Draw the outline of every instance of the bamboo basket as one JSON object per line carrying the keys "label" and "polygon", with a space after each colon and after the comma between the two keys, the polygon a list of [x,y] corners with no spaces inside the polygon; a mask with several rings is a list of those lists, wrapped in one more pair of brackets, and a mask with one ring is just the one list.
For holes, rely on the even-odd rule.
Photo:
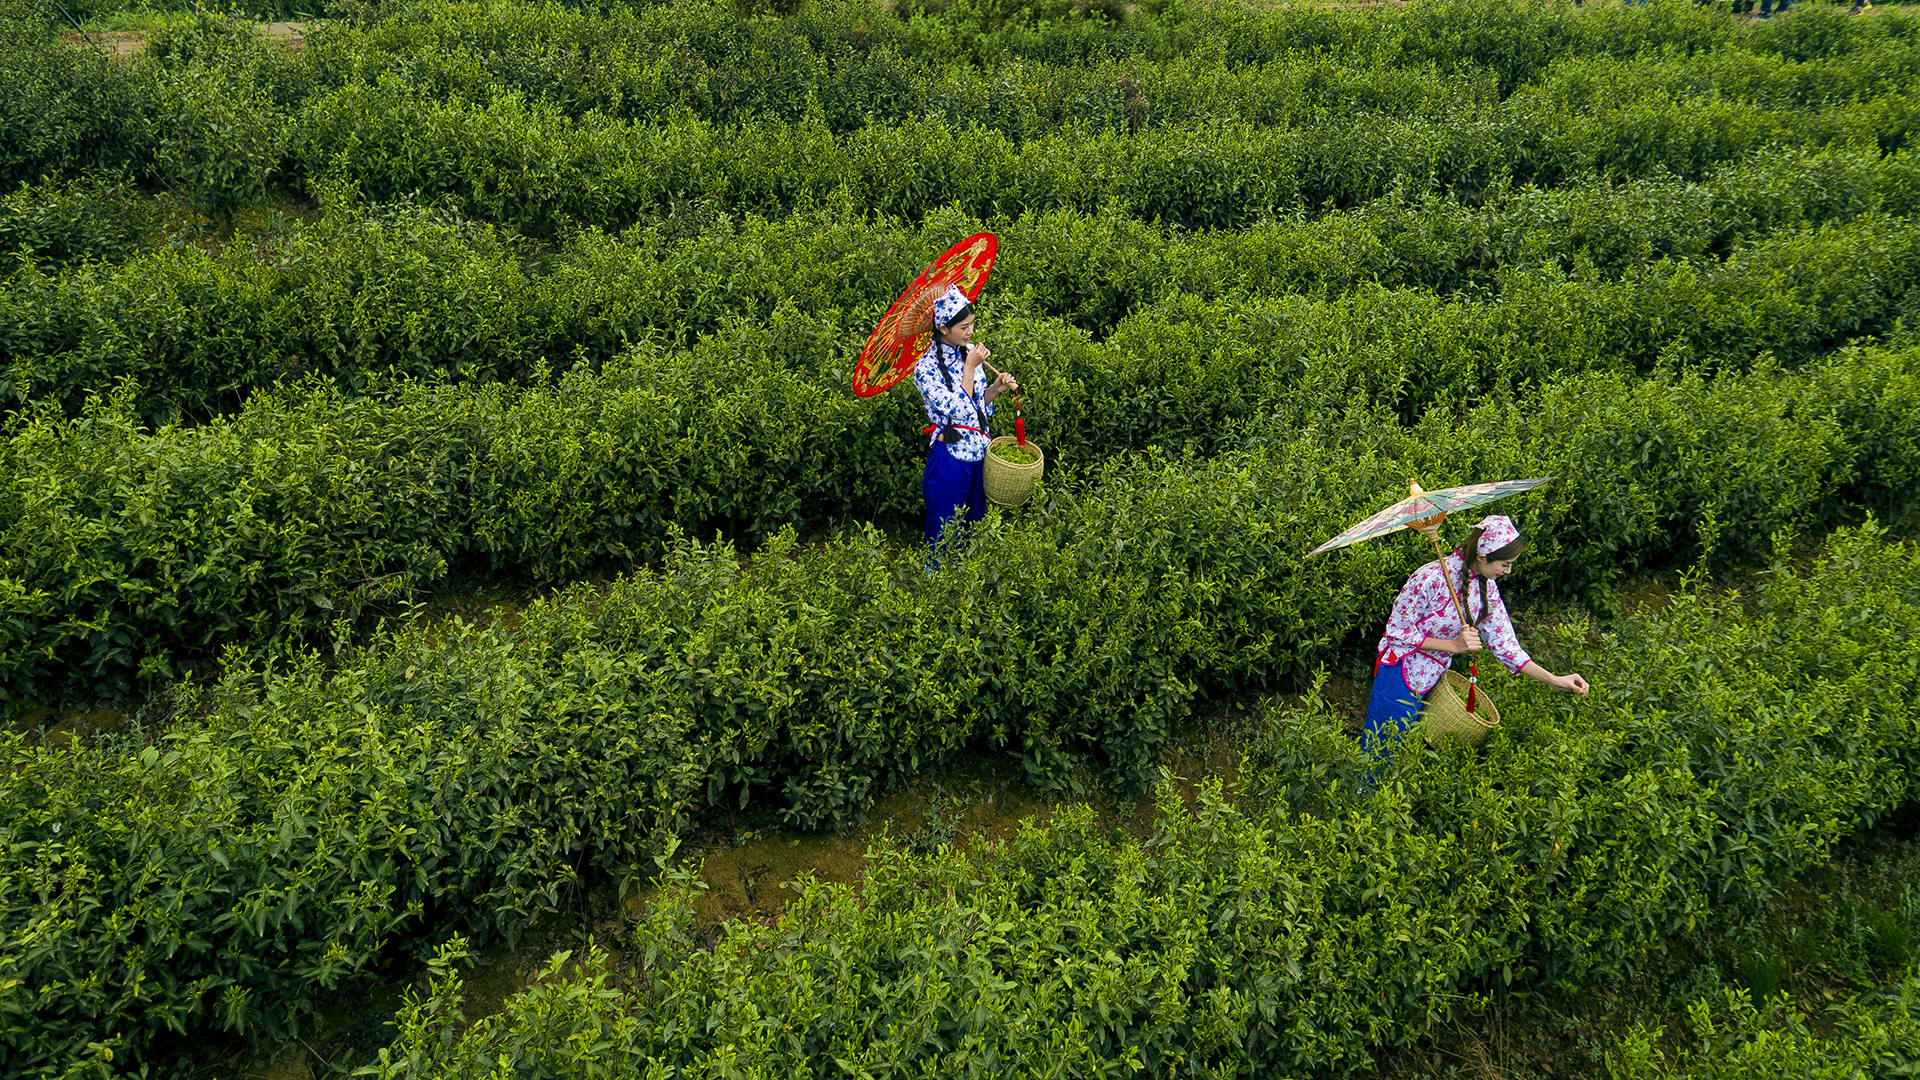
{"label": "bamboo basket", "polygon": [[1024,448],[1035,454],[1035,461],[1025,464],[1016,464],[1003,460],[993,452],[994,447],[1018,442],[1015,437],[1004,435],[991,439],[984,461],[983,484],[986,497],[995,504],[1005,507],[1017,507],[1025,504],[1031,497],[1036,483],[1043,473],[1045,462],[1044,454],[1038,444],[1029,439]]}
{"label": "bamboo basket", "polygon": [[1456,737],[1470,746],[1480,745],[1499,726],[1499,712],[1484,687],[1478,687],[1476,697],[1476,712],[1469,714],[1466,709],[1465,698],[1469,685],[1468,679],[1456,671],[1446,670],[1441,680],[1428,695],[1421,714],[1428,744],[1437,746],[1443,738]]}

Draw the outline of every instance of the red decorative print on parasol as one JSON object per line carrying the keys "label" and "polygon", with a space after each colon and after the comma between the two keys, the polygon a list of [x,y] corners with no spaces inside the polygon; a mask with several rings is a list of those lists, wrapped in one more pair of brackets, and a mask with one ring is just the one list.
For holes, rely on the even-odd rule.
{"label": "red decorative print on parasol", "polygon": [[931,342],[932,304],[950,283],[958,287],[971,302],[976,301],[987,280],[997,253],[997,237],[991,232],[981,232],[958,242],[926,268],[899,296],[873,330],[853,371],[852,388],[862,398],[882,393],[902,381]]}

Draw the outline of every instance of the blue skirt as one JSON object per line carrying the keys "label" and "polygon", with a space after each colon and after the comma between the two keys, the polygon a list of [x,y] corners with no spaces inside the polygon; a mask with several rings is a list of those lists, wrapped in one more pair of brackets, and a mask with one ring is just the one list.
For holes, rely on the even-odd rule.
{"label": "blue skirt", "polygon": [[1418,718],[1423,707],[1423,696],[1412,691],[1406,682],[1401,663],[1378,665],[1375,671],[1363,738],[1363,746],[1376,756],[1380,755],[1392,737],[1409,729]]}
{"label": "blue skirt", "polygon": [[957,515],[966,522],[976,522],[985,517],[986,505],[983,484],[984,462],[966,462],[953,457],[946,443],[937,440],[931,445],[923,479],[923,494],[926,504],[924,534],[929,547],[936,551],[945,530]]}

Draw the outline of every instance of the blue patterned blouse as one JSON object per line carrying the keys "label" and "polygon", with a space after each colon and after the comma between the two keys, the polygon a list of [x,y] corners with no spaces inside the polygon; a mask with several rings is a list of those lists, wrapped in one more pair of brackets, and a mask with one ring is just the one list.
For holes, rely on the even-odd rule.
{"label": "blue patterned blouse", "polygon": [[[972,395],[961,392],[966,351],[937,341],[916,361],[913,377],[925,403],[929,423],[938,427],[949,423],[965,428],[986,429],[986,422],[993,414],[994,406],[983,401],[989,382],[984,364],[976,366]],[[983,434],[963,429],[961,440],[948,448],[953,458],[974,463],[984,459],[989,439]],[[937,441],[942,433],[937,429],[929,437]],[[941,369],[944,363],[948,377],[943,379]]]}

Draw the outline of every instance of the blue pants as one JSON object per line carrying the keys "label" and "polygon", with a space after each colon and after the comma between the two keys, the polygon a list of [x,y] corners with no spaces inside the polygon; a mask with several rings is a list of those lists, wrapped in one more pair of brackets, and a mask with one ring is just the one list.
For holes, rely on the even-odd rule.
{"label": "blue pants", "polygon": [[923,479],[923,494],[926,502],[925,537],[937,560],[937,548],[945,530],[957,513],[967,522],[977,522],[985,516],[986,502],[983,486],[984,463],[962,461],[953,457],[946,443],[935,440],[930,449]]}
{"label": "blue pants", "polygon": [[1375,762],[1375,767],[1369,769],[1363,783],[1372,787],[1375,769],[1386,761],[1392,738],[1410,728],[1419,717],[1423,706],[1422,695],[1413,692],[1406,683],[1401,663],[1380,664],[1375,672],[1362,741],[1363,746]]}

